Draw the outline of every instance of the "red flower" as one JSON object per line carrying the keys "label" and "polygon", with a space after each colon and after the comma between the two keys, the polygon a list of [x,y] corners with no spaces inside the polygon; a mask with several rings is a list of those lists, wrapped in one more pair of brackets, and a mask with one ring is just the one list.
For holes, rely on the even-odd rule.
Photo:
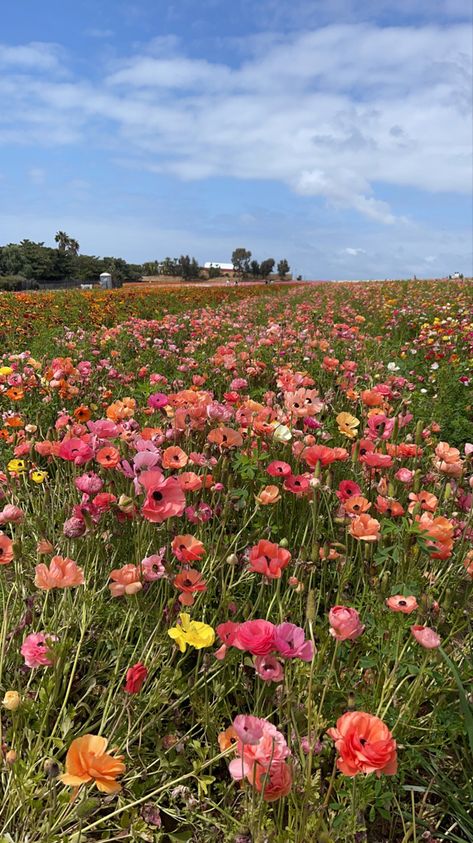
{"label": "red flower", "polygon": [[125,692],[132,694],[137,693],[141,690],[142,686],[148,675],[148,670],[140,661],[127,670],[126,677],[126,683],[124,687]]}
{"label": "red flower", "polygon": [[289,563],[291,559],[291,553],[275,544],[265,540],[260,540],[257,545],[251,548],[249,556],[250,571],[257,572],[263,574],[267,577],[273,579],[279,579],[281,576],[281,572]]}

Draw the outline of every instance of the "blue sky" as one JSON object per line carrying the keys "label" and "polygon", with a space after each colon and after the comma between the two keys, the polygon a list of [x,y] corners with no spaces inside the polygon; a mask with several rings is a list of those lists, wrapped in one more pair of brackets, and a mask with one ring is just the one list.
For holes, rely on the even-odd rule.
{"label": "blue sky", "polygon": [[395,4],[382,0],[165,0],[23,1],[3,8],[0,47],[0,244],[26,237],[51,244],[59,227],[80,241],[82,252],[122,256],[138,262],[190,252],[200,260],[229,260],[234,247],[244,244],[258,259],[287,257],[293,269],[307,278],[432,277],[459,271],[472,275],[472,160],[471,3],[467,0],[400,0]]}

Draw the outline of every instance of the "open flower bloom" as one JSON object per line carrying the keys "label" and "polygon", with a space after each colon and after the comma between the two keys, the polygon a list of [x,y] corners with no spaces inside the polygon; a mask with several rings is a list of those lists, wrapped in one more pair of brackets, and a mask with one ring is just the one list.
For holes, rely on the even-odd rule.
{"label": "open flower bloom", "polygon": [[155,523],[160,523],[169,518],[182,515],[185,508],[185,495],[176,477],[169,477],[165,480],[160,470],[151,470],[141,473],[139,481],[146,491],[146,498],[141,510],[143,516],[148,520]]}
{"label": "open flower bloom", "polygon": [[112,597],[119,597],[125,595],[129,596],[138,593],[142,588],[140,565],[127,564],[121,568],[112,570],[110,574],[110,578],[112,582],[109,587]]}
{"label": "open flower bloom", "polygon": [[5,565],[11,563],[14,557],[13,548],[13,543],[11,539],[2,532],[0,532],[0,565]]}
{"label": "open flower bloom", "polygon": [[416,598],[413,596],[394,595],[386,599],[386,604],[392,611],[406,614],[410,614],[418,609],[418,604]]}
{"label": "open flower bloom", "polygon": [[169,629],[168,634],[176,643],[182,653],[185,652],[187,645],[192,646],[197,649],[212,646],[215,640],[215,632],[211,626],[201,622],[191,620],[189,614],[182,612],[179,616],[179,624]]}
{"label": "open flower bloom", "polygon": [[200,560],[205,553],[205,547],[203,543],[191,535],[187,534],[182,535],[178,535],[173,539],[172,546],[172,551],[179,561],[183,563],[189,563]]}
{"label": "open flower bloom", "polygon": [[329,615],[330,633],[337,641],[354,640],[362,634],[365,628],[361,623],[359,615],[357,611],[351,607],[335,606],[330,610]]}
{"label": "open flower bloom", "polygon": [[188,455],[178,446],[170,446],[163,451],[162,458],[162,467],[166,469],[179,469],[185,467],[188,461]]}
{"label": "open flower bloom", "polygon": [[256,672],[261,679],[266,682],[279,682],[283,680],[284,676],[284,671],[281,662],[273,655],[268,655],[264,656],[256,656],[254,662]]}
{"label": "open flower bloom", "polygon": [[344,504],[344,508],[346,513],[351,516],[358,516],[369,511],[371,504],[364,496],[360,495],[353,495],[346,500]]}
{"label": "open flower bloom", "polygon": [[83,571],[74,560],[58,556],[53,556],[50,562],[49,567],[43,563],[37,565],[35,569],[35,585],[39,588],[45,590],[50,590],[56,588],[66,588],[75,587],[84,584],[84,578]]}
{"label": "open flower bloom", "polygon": [[24,640],[20,650],[21,653],[24,658],[26,666],[31,668],[51,666],[54,663],[50,649],[50,644],[58,640],[56,636],[48,633],[31,633]]}
{"label": "open flower bloom", "polygon": [[268,485],[261,489],[261,490],[257,496],[255,496],[257,502],[263,505],[268,505],[273,504],[279,501],[281,497],[280,491],[278,487],[274,485]]}
{"label": "open flower bloom", "polygon": [[337,414],[336,421],[338,425],[339,432],[351,439],[355,438],[357,433],[357,429],[360,423],[360,421],[354,416],[346,412]]}
{"label": "open flower bloom", "polygon": [[397,772],[397,758],[396,743],[387,727],[380,718],[364,712],[347,712],[338,719],[336,727],[328,730],[328,735],[334,740],[339,756],[337,763],[338,769],[347,776],[354,776],[360,773],[368,774],[375,772],[378,777],[383,773],[390,776]]}
{"label": "open flower bloom", "polygon": [[207,591],[207,585],[200,572],[194,569],[187,569],[177,574],[173,581],[173,585],[181,591],[179,598],[179,602],[185,606],[189,606],[193,605],[196,593]]}
{"label": "open flower bloom", "polygon": [[105,751],[109,742],[105,738],[95,735],[88,734],[72,741],[66,756],[66,773],[59,777],[64,784],[75,787],[79,787],[93,781],[99,790],[106,793],[113,793],[121,790],[121,785],[116,781],[117,777],[123,774],[126,768],[123,762],[123,756],[113,756]]}
{"label": "open flower bloom", "polygon": [[372,518],[365,512],[364,514],[357,516],[351,521],[349,529],[350,534],[357,540],[361,540],[369,542],[373,542],[379,540],[380,530],[380,523],[376,519]]}
{"label": "open flower bloom", "polygon": [[281,572],[289,563],[291,559],[291,553],[287,550],[278,546],[277,544],[264,540],[260,540],[257,545],[252,547],[249,555],[250,571],[260,573],[271,579],[279,579],[281,576]]}
{"label": "open flower bloom", "polygon": [[285,659],[297,658],[308,662],[312,660],[315,652],[313,642],[309,640],[305,640],[304,630],[292,623],[286,622],[275,627],[274,636],[274,642],[275,648]]}
{"label": "open flower bloom", "polygon": [[[264,719],[240,714],[235,720],[232,728],[219,736],[219,745],[227,747],[233,744],[238,756],[230,762],[229,771],[233,779],[239,781],[246,778],[248,782],[254,786],[258,792],[263,792],[264,801],[273,801],[288,794],[292,783],[292,772],[285,760],[291,754],[284,737],[273,724]],[[233,743],[234,736],[238,740]]]}
{"label": "open flower bloom", "polygon": [[426,649],[434,649],[440,646],[441,640],[437,633],[428,626],[416,625],[411,626],[411,633],[417,642]]}

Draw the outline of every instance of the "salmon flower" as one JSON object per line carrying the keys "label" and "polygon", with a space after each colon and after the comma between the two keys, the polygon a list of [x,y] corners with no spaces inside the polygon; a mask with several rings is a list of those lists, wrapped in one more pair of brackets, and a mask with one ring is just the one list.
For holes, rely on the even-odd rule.
{"label": "salmon flower", "polygon": [[166,469],[180,469],[186,466],[188,461],[188,456],[179,446],[172,446],[165,449],[162,455],[162,467]]}
{"label": "salmon flower", "polygon": [[364,514],[357,516],[351,521],[349,529],[350,534],[357,540],[361,540],[369,542],[373,542],[378,540],[380,535],[380,523],[376,519],[372,518],[365,512]]}
{"label": "salmon flower", "polygon": [[218,445],[221,450],[233,447],[240,447],[243,443],[243,439],[240,433],[233,429],[226,427],[220,427],[210,431],[207,437],[208,442]]}
{"label": "salmon flower", "polygon": [[334,740],[339,756],[337,763],[337,767],[344,775],[353,776],[363,773],[368,774],[375,772],[378,777],[382,774],[393,775],[397,772],[397,756],[396,743],[387,727],[380,718],[364,712],[347,712],[339,718],[335,728],[328,729],[328,735]]}
{"label": "salmon flower", "polygon": [[364,496],[360,495],[353,495],[346,500],[344,504],[344,508],[346,513],[351,516],[357,516],[362,514],[366,512],[371,508],[371,504]]}
{"label": "salmon flower", "polygon": [[14,557],[13,547],[13,543],[11,539],[2,532],[0,530],[0,565],[5,565],[11,563]]}
{"label": "salmon flower", "polygon": [[364,632],[365,626],[361,624],[359,613],[354,608],[337,605],[330,610],[329,615],[330,633],[337,641],[354,640]]}
{"label": "salmon flower", "polygon": [[112,597],[117,597],[133,595],[139,592],[142,588],[140,565],[127,564],[119,569],[114,569],[110,574],[110,578],[112,582],[109,587]]}
{"label": "salmon flower", "polygon": [[428,626],[416,625],[411,626],[411,634],[420,645],[426,649],[434,649],[440,647],[441,640],[437,633]]}
{"label": "salmon flower", "polygon": [[151,470],[142,473],[139,479],[139,483],[146,491],[146,498],[141,510],[143,517],[154,523],[160,523],[169,518],[182,515],[185,508],[185,495],[176,477],[168,477],[166,480],[159,470]]}
{"label": "salmon flower", "polygon": [[258,495],[255,496],[256,501],[262,505],[268,505],[276,503],[281,499],[280,491],[278,487],[274,485],[268,485],[261,489]]}
{"label": "salmon flower", "polygon": [[400,612],[404,614],[410,614],[418,609],[418,604],[416,598],[413,596],[394,595],[386,599],[386,604],[393,612]]}
{"label": "salmon flower", "polygon": [[75,587],[84,584],[84,578],[83,571],[74,560],[59,556],[55,556],[51,559],[49,567],[43,563],[37,565],[35,569],[35,585],[39,588],[45,590],[49,590],[57,588],[66,588]]}
{"label": "salmon flower", "polygon": [[97,452],[96,457],[96,461],[104,468],[115,468],[119,463],[121,458],[120,453],[116,447],[112,446],[107,446],[102,448]]}
{"label": "salmon flower", "polygon": [[78,788],[82,785],[93,781],[100,792],[113,793],[120,791],[122,786],[115,780],[124,773],[126,768],[123,762],[123,756],[113,756],[106,752],[108,740],[100,736],[88,734],[73,740],[66,755],[66,773],[58,777],[66,785]]}

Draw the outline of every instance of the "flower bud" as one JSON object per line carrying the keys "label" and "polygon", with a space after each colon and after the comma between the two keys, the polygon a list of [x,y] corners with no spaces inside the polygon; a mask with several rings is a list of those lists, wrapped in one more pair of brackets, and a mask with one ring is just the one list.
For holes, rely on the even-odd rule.
{"label": "flower bud", "polygon": [[226,560],[227,564],[234,565],[238,564],[238,559],[237,555],[233,553],[228,556]]}
{"label": "flower bud", "polygon": [[9,711],[15,711],[19,708],[21,701],[20,695],[16,690],[11,690],[6,692],[4,697],[2,701],[2,705]]}
{"label": "flower bud", "polygon": [[17,758],[17,754],[15,750],[12,749],[7,752],[5,756],[5,760],[8,765],[13,765],[15,762]]}

